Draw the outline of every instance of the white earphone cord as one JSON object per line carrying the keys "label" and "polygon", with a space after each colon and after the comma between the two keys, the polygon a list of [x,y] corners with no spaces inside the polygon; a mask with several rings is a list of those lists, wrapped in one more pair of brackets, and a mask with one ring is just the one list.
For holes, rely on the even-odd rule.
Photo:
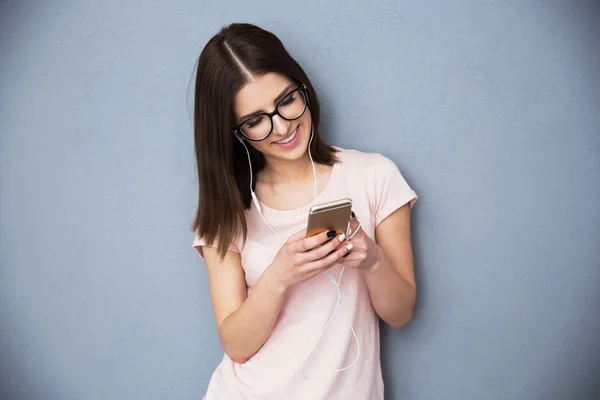
{"label": "white earphone cord", "polygon": [[[357,355],[355,359],[352,363],[345,367],[331,371],[330,373],[336,373],[348,369],[356,364],[360,356],[360,344],[351,320],[342,303],[340,284],[345,267],[343,263],[337,282],[327,271],[323,272],[336,287],[337,297],[336,305],[330,318],[316,340],[311,350],[304,359],[301,367],[302,377],[306,380],[317,380],[321,378],[309,378],[305,376],[304,371],[305,363],[314,351],[336,314],[340,304],[342,304],[342,310],[348,322],[357,345]],[[238,139],[245,149],[247,154],[250,171],[250,190],[252,199],[260,215],[265,223],[273,233],[280,237],[281,236],[268,222],[262,213],[262,209],[258,200],[253,190],[253,174],[251,160],[248,148],[242,139],[238,137]],[[314,181],[313,194],[313,201],[317,196],[317,184],[316,171],[311,152],[311,146],[313,137],[314,127],[311,123],[311,134],[308,147],[309,156],[312,165]],[[351,232],[349,224],[347,230],[347,240],[350,240],[360,228],[360,220],[356,231]]]}

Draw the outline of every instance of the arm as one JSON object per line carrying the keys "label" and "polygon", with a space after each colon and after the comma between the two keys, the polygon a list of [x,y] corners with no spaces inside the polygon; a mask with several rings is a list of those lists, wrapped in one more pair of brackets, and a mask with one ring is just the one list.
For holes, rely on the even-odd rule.
{"label": "arm", "polygon": [[269,337],[272,331],[283,304],[285,290],[272,279],[267,269],[259,279],[250,294],[246,297],[246,283],[239,253],[229,251],[222,262],[215,248],[204,247],[203,251],[208,272],[211,299],[213,304],[218,332],[224,350],[233,361],[243,363],[256,354]]}
{"label": "arm", "polygon": [[373,265],[364,271],[364,275],[372,303],[377,314],[391,327],[395,329],[402,327],[411,320],[416,298],[416,286],[414,273],[413,256],[410,234],[410,216],[408,203],[384,219],[375,229],[375,250],[377,257]]}
{"label": "arm", "polygon": [[272,332],[282,307],[287,290],[297,284],[313,277],[335,264],[350,250],[345,247],[351,243],[344,241],[344,234],[334,239],[335,231],[326,232],[306,238],[306,231],[302,230],[289,238],[279,251],[272,262],[265,270],[248,296],[246,296],[246,283],[239,252],[228,251],[222,262],[215,248],[204,246],[203,252],[208,271],[211,298],[215,314],[217,327],[224,350],[231,359],[239,363],[244,363],[260,350]]}

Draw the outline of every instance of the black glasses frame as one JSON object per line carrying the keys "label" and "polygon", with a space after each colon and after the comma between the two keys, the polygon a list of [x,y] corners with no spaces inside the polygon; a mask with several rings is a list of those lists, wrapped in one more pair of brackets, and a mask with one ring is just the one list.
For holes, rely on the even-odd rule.
{"label": "black glasses frame", "polygon": [[[261,113],[254,116],[243,121],[233,129],[234,134],[238,134],[241,135],[248,140],[257,142],[264,140],[269,137],[273,130],[273,117],[276,115],[280,116],[283,120],[291,121],[295,120],[299,118],[304,114],[309,103],[308,91],[307,90],[306,85],[302,84],[299,87],[290,92],[276,104],[274,111],[270,113]],[[261,139],[257,139],[251,138],[244,134],[241,128],[244,124],[250,120],[258,117],[263,115],[266,116],[270,119],[271,128],[268,134]],[[290,119],[285,117],[280,114],[278,110],[281,103],[289,97],[289,96],[297,91],[301,92],[304,97],[305,102],[304,107],[302,111],[298,117]]]}

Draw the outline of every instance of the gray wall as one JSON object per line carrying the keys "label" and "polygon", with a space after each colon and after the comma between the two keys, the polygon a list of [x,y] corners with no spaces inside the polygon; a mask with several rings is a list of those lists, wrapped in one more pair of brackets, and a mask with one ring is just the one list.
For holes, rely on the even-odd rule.
{"label": "gray wall", "polygon": [[0,1],[0,23],[0,399],[199,399],[222,353],[215,330],[204,265],[192,249],[190,226],[196,200],[191,125],[191,80],[195,59],[208,39],[221,25],[238,20],[253,22],[277,33],[310,74],[322,98],[325,134],[333,144],[382,153],[396,161],[422,198],[413,212],[419,298],[413,323],[401,331],[383,331],[382,353],[388,399],[591,399],[600,397],[600,291],[600,4],[582,1],[492,2],[470,1],[369,2],[311,0],[285,4],[280,1],[61,2]]}

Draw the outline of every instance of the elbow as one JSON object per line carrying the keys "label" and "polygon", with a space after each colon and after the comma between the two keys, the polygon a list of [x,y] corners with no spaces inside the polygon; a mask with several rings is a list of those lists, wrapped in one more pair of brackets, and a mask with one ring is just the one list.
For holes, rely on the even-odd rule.
{"label": "elbow", "polygon": [[226,355],[234,362],[239,364],[243,364],[247,362],[252,356],[252,355],[245,354],[241,351],[229,348],[225,346],[223,346]]}
{"label": "elbow", "polygon": [[385,321],[391,329],[397,330],[403,327],[408,324],[412,320],[416,297],[416,293],[413,292],[413,294],[407,304],[400,308],[394,316]]}
{"label": "elbow", "polygon": [[408,324],[412,319],[412,310],[410,310],[410,311],[406,313],[399,318],[397,318],[393,320],[386,321],[387,324],[391,329],[396,330],[401,328]]}
{"label": "elbow", "polygon": [[236,345],[236,342],[229,340],[230,336],[231,335],[224,333],[227,332],[226,327],[227,317],[218,327],[218,332],[221,345],[227,357],[234,362],[239,364],[243,364],[247,362],[252,356],[247,354],[241,349],[239,345]]}
{"label": "elbow", "polygon": [[243,349],[236,349],[229,346],[224,345],[223,348],[225,352],[226,355],[234,362],[239,364],[243,364],[247,362],[253,355],[243,351]]}
{"label": "elbow", "polygon": [[235,349],[236,346],[232,346],[221,340],[221,344],[224,351],[227,357],[234,362],[239,364],[243,364],[248,361],[251,357],[251,355],[246,354],[240,349]]}
{"label": "elbow", "polygon": [[240,356],[238,355],[228,354],[229,358],[234,362],[239,364],[243,364],[249,360],[249,357]]}
{"label": "elbow", "polygon": [[251,350],[245,348],[241,348],[237,345],[233,343],[226,344],[222,342],[224,352],[230,360],[238,364],[244,364],[254,356],[255,352],[251,352]]}

